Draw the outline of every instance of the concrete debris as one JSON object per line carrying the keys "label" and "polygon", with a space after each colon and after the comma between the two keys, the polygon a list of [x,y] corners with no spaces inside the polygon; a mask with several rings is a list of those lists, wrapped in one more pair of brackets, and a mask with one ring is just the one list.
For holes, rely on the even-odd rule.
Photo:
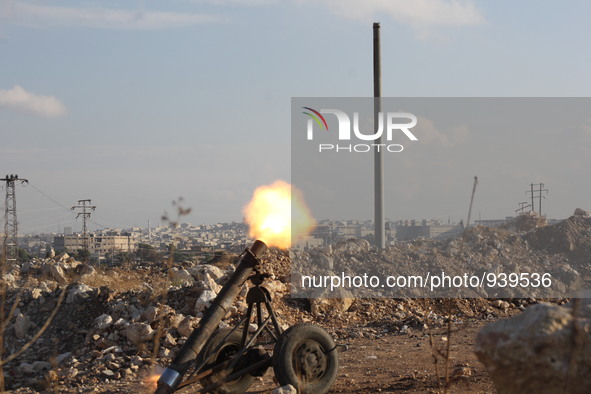
{"label": "concrete debris", "polygon": [[49,267],[49,271],[51,276],[54,280],[60,284],[66,284],[68,281],[63,269],[60,266],[56,265],[50,265]]}
{"label": "concrete debris", "polygon": [[32,325],[30,319],[26,316],[22,314],[18,314],[16,317],[14,325],[15,334],[19,339],[23,339],[27,337],[28,332]]}
{"label": "concrete debris", "polygon": [[98,330],[104,330],[111,326],[113,320],[111,316],[107,314],[103,314],[101,315],[95,319],[94,324],[95,328]]}
{"label": "concrete debris", "polygon": [[145,342],[150,341],[153,337],[155,333],[151,326],[145,323],[134,323],[127,327],[126,333],[128,340],[135,345],[138,345]]}
{"label": "concrete debris", "polygon": [[290,384],[280,387],[277,388],[272,391],[272,394],[297,394],[297,390],[291,385]]}
{"label": "concrete debris", "polygon": [[564,392],[573,393],[591,393],[591,333],[585,328],[591,326],[591,302],[587,299],[577,299],[564,306],[540,304],[529,307],[523,313],[510,319],[497,321],[484,327],[478,334],[475,351],[480,361],[484,364],[492,379],[498,392],[507,393],[543,392],[552,393]]}
{"label": "concrete debris", "polygon": [[204,312],[211,304],[211,301],[215,300],[216,294],[214,291],[210,290],[206,290],[201,293],[201,294],[197,299],[195,303],[194,312],[195,314]]}
{"label": "concrete debris", "polygon": [[193,285],[194,281],[193,277],[192,276],[187,270],[183,269],[179,269],[173,268],[170,274],[170,278],[173,285],[189,286]]}
{"label": "concrete debris", "polygon": [[66,297],[66,303],[69,304],[74,303],[78,301],[83,300],[90,297],[89,293],[93,291],[91,287],[84,284],[77,284],[72,286],[69,291]]}

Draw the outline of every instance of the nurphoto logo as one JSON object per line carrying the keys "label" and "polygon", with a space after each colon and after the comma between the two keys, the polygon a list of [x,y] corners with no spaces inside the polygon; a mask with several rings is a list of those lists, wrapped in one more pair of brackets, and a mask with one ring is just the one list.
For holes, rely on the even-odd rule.
{"label": "nurphoto logo", "polygon": [[[326,132],[330,132],[328,122],[323,114],[330,114],[335,116],[338,123],[338,128],[337,132],[339,141],[351,141],[353,134],[356,139],[362,141],[377,141],[385,134],[386,141],[392,142],[395,133],[402,132],[410,141],[416,141],[419,139],[409,130],[417,125],[417,118],[414,114],[402,112],[387,112],[378,114],[378,127],[376,131],[371,133],[363,133],[360,129],[359,112],[353,112],[353,121],[351,126],[351,120],[348,114],[343,111],[336,109],[324,109],[316,110],[310,107],[301,107],[304,109],[303,113],[309,117],[307,121],[307,140],[313,140],[315,124],[318,129]],[[371,151],[402,152],[404,148],[401,144],[393,143],[387,143],[331,144],[326,143],[318,144],[319,152],[331,151],[334,152],[355,152],[362,153]]]}

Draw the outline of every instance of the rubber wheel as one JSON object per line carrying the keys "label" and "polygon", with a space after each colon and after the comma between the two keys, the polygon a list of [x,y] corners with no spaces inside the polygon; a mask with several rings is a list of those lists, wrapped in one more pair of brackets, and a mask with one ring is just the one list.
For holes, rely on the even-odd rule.
{"label": "rubber wheel", "polygon": [[[205,344],[197,359],[197,364],[199,364],[217,348],[219,344],[223,342],[223,344],[216,352],[215,357],[214,355],[202,370],[206,370],[215,366],[229,359],[240,350],[242,333],[237,330],[228,336],[232,329],[222,329],[216,331]],[[246,374],[233,381],[224,383],[217,388],[209,391],[213,393],[222,393],[226,394],[241,393],[245,392],[250,386],[254,379],[254,375]],[[224,370],[201,379],[200,382],[204,388],[210,385],[221,381],[227,376],[246,367],[240,360],[232,371]]]}
{"label": "rubber wheel", "polygon": [[328,333],[320,327],[315,325],[305,323],[292,326],[283,333],[275,345],[273,355],[273,368],[277,379],[282,386],[290,384],[296,388],[299,393],[325,393],[335,381],[338,371],[338,353],[335,343]]}

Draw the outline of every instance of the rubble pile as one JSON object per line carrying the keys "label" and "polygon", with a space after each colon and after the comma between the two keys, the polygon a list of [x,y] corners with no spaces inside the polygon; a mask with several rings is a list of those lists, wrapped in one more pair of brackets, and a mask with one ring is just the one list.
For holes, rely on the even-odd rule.
{"label": "rubble pile", "polygon": [[530,212],[523,213],[519,215],[513,219],[508,223],[501,226],[501,228],[516,232],[525,232],[533,230],[537,228],[546,226],[548,223],[545,217],[534,211],[528,211]]}
{"label": "rubble pile", "polygon": [[589,393],[591,389],[591,336],[589,329],[591,322],[591,306],[588,299],[575,299],[564,306],[545,304],[534,305],[515,317],[489,324],[479,332],[476,344],[476,353],[479,359],[486,367],[498,391],[503,393],[548,392]]}
{"label": "rubble pile", "polygon": [[[65,292],[63,302],[45,332],[25,351],[3,368],[7,387],[14,390],[48,390],[55,387],[76,391],[107,381],[142,382],[153,370],[153,365],[168,365],[199,321],[208,306],[234,269],[226,257],[204,264],[176,266],[169,270],[164,265],[106,270],[79,262],[65,254],[25,263],[2,278],[8,285],[6,312],[16,303],[13,316],[5,331],[5,359],[31,340],[57,306],[59,295]],[[292,298],[290,294],[299,274],[291,272],[294,259],[304,262],[306,270],[324,275],[341,269],[351,273],[361,267],[369,274],[391,274],[394,266],[398,273],[416,273],[417,266],[450,270],[450,274],[470,267],[474,270],[516,272],[542,270],[550,272],[569,271],[572,281],[583,281],[589,267],[588,260],[582,253],[591,247],[591,218],[575,216],[556,226],[537,228],[523,235],[506,230],[478,227],[470,228],[461,238],[445,241],[420,240],[398,244],[383,251],[372,249],[366,240],[352,240],[325,248],[287,251],[272,249],[263,258],[264,269],[272,275],[265,283],[273,296],[273,305],[283,328],[302,322],[315,322],[326,328],[337,340],[344,341],[348,338],[375,338],[385,335],[405,335],[444,325],[449,317],[457,322],[467,319],[491,319],[508,316],[538,300],[531,296],[489,300],[482,298],[493,294],[475,290],[474,298],[448,301],[439,299],[414,299],[411,292],[404,298],[357,298],[343,289],[339,298],[327,297],[320,293],[310,298]],[[220,325],[226,327],[237,322],[247,307],[245,299],[247,284]],[[542,242],[547,239],[574,239],[573,247],[555,249],[551,242]]]}
{"label": "rubble pile", "polygon": [[[349,277],[366,275],[380,277],[421,275],[425,278],[427,272],[434,274],[444,273],[449,276],[462,276],[466,274],[493,279],[504,273],[550,274],[551,286],[525,289],[520,286],[476,286],[462,290],[438,288],[435,292],[426,287],[403,288],[372,288],[365,286],[347,289],[352,297],[466,297],[509,298],[559,298],[575,294],[585,287],[585,281],[591,277],[591,266],[587,257],[591,249],[591,217],[574,216],[554,226],[538,227],[527,233],[516,233],[503,229],[477,226],[468,228],[460,238],[445,241],[423,240],[401,243],[384,250],[374,250],[366,240],[352,240],[325,248],[293,252],[292,261],[297,272],[307,276],[339,275],[343,273]],[[318,289],[302,289],[300,276],[292,282],[297,293],[313,297],[343,297],[340,293],[332,294],[324,288]]]}

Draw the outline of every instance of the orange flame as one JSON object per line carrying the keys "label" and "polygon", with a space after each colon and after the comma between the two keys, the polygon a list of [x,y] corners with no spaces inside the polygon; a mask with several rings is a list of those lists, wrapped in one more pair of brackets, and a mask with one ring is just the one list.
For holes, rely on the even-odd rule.
{"label": "orange flame", "polygon": [[304,201],[302,193],[295,187],[281,180],[277,180],[273,184],[258,187],[254,192],[251,200],[244,209],[245,219],[249,227],[249,237],[261,240],[269,246],[275,246],[283,249],[291,247],[292,242],[305,237],[315,227],[315,221]]}
{"label": "orange flame", "polygon": [[152,373],[143,379],[143,383],[146,388],[149,392],[153,392],[157,387],[157,383],[163,371],[163,368],[159,367],[155,367],[153,373]]}

